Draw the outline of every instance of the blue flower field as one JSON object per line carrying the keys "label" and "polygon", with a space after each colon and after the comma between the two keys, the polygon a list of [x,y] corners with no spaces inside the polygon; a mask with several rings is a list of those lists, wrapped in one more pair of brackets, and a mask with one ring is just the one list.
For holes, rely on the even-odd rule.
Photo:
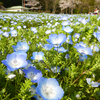
{"label": "blue flower field", "polygon": [[36,14],[26,14],[28,13],[22,14],[4,13],[0,13],[0,100],[100,100],[100,43],[100,15],[79,14],[75,15],[63,14],[48,14],[44,13]]}

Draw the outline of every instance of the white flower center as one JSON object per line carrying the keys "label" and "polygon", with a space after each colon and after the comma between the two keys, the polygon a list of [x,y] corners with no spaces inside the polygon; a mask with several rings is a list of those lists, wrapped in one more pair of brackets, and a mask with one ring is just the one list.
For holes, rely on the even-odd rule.
{"label": "white flower center", "polygon": [[80,50],[80,53],[85,53],[85,51],[84,50]]}
{"label": "white flower center", "polygon": [[41,91],[44,97],[48,99],[51,99],[55,97],[56,95],[55,88],[51,85],[46,84],[42,86]]}
{"label": "white flower center", "polygon": [[26,46],[22,46],[21,50],[22,48],[22,50],[26,50]]}
{"label": "white flower center", "polygon": [[54,44],[60,44],[59,38],[57,36],[53,41]]}
{"label": "white flower center", "polygon": [[13,68],[18,68],[20,64],[20,61],[19,61],[15,59],[11,62]]}
{"label": "white flower center", "polygon": [[36,55],[35,58],[35,60],[41,60],[42,58],[42,56],[40,55]]}
{"label": "white flower center", "polygon": [[37,75],[36,76],[33,72],[29,72],[31,73],[28,73],[28,78],[32,80],[36,80],[38,78]]}

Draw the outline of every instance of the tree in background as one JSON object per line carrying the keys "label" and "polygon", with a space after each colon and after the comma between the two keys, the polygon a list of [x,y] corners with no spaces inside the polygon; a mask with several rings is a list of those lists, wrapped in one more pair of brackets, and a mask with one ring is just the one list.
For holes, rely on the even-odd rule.
{"label": "tree in background", "polygon": [[[72,13],[70,14],[77,13],[88,13],[88,11],[94,12],[93,11],[96,9],[94,8],[98,8],[100,12],[100,0],[25,0],[25,3],[27,7],[30,7],[30,9],[40,9],[40,7],[42,11],[48,13],[53,12],[51,13],[63,12],[61,13],[65,12],[66,9],[66,13]],[[3,2],[3,6],[7,8],[8,7],[22,5],[22,1],[24,0],[0,0],[0,2]]]}
{"label": "tree in background", "polygon": [[24,0],[26,1],[25,6],[29,7],[31,11],[32,10],[35,9],[35,10],[40,9],[41,9],[42,6],[41,6],[39,1],[35,0]]}
{"label": "tree in background", "polygon": [[76,6],[77,3],[77,5],[81,3],[81,1],[79,0],[60,0],[59,3],[60,9],[61,7],[61,13],[62,11],[62,10],[66,9],[66,14],[67,12],[67,8],[69,8],[69,13],[73,14],[73,10]]}
{"label": "tree in background", "polygon": [[98,8],[99,12],[100,10],[100,0],[95,0],[95,8]]}

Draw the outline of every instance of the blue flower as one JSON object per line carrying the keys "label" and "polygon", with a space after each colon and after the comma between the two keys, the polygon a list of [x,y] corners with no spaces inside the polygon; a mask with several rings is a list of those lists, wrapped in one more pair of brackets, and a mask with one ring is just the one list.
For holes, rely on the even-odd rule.
{"label": "blue flower", "polygon": [[51,44],[46,44],[42,47],[46,50],[51,50],[53,47],[53,45]]}
{"label": "blue flower", "polygon": [[36,89],[36,91],[43,99],[44,100],[59,100],[63,97],[64,93],[63,89],[59,86],[59,84],[57,80],[53,78],[49,78],[49,79],[43,77],[39,80],[38,85]]}
{"label": "blue flower", "polygon": [[78,43],[75,44],[77,45],[73,46],[77,49],[78,46],[86,47],[86,44],[82,42]]}
{"label": "blue flower", "polygon": [[17,42],[17,45],[16,46],[12,46],[15,52],[16,51],[21,50],[25,52],[27,52],[29,50],[29,46],[28,46],[27,42]]}
{"label": "blue flower", "polygon": [[13,71],[20,68],[26,67],[28,63],[27,64],[26,57],[25,55],[14,52],[15,53],[9,54],[7,55],[6,60],[2,60],[2,63],[8,67],[6,68],[10,71]]}
{"label": "blue flower", "polygon": [[21,29],[22,27],[21,26],[17,26],[17,29]]}
{"label": "blue flower", "polygon": [[91,49],[96,52],[100,51],[99,50],[99,47],[96,45],[91,45]]}
{"label": "blue flower", "polygon": [[66,42],[70,44],[73,44],[73,42],[71,38],[71,35],[68,35],[67,39],[66,37]]}
{"label": "blue flower", "polygon": [[[30,89],[29,87],[29,91],[31,92],[31,96],[32,95],[36,94],[36,89],[35,85],[32,85]],[[33,97],[34,97],[34,96],[33,95]]]}
{"label": "blue flower", "polygon": [[6,30],[7,30],[7,27],[4,27],[1,29]]}
{"label": "blue flower", "polygon": [[27,60],[28,64],[25,68],[26,69],[31,66],[31,67],[36,67],[34,66],[33,65],[32,63],[31,60]]}
{"label": "blue flower", "polygon": [[62,34],[56,35],[58,34],[50,34],[49,37],[49,39],[47,39],[47,43],[48,41],[49,43],[55,45],[53,46],[58,47],[62,45],[66,40],[66,35]]}
{"label": "blue flower", "polygon": [[59,52],[57,53],[62,53],[67,51],[69,51],[64,48],[64,47],[58,47],[60,48],[55,48],[53,49]]}
{"label": "blue flower", "polygon": [[78,33],[76,33],[72,36],[75,38],[79,38],[80,36],[80,34]]}
{"label": "blue flower", "polygon": [[98,31],[96,32],[93,33],[93,34],[98,40],[100,43],[100,32]]}
{"label": "blue flower", "polygon": [[27,67],[29,68],[23,70],[24,74],[25,72],[25,77],[31,79],[31,82],[36,83],[37,83],[42,76],[42,72],[41,71],[36,69],[36,68],[29,66],[31,67]]}
{"label": "blue flower", "polygon": [[25,24],[23,27],[24,28],[26,28]]}
{"label": "blue flower", "polygon": [[63,30],[68,33],[72,33],[73,31],[73,29],[69,26],[65,26],[67,27],[63,27]]}
{"label": "blue flower", "polygon": [[26,53],[21,50],[11,53],[14,54],[19,54],[20,55],[21,54],[25,56],[27,59],[27,53]]}
{"label": "blue flower", "polygon": [[83,55],[79,55],[80,59],[79,57],[80,61],[85,61],[83,60],[87,59],[87,55],[85,54],[81,54]]}
{"label": "blue flower", "polygon": [[12,37],[16,37],[17,35],[17,31],[15,30],[11,30],[13,31],[10,31]]}
{"label": "blue flower", "polygon": [[31,58],[33,60],[39,60],[37,61],[43,60],[44,54],[43,52],[33,52],[32,56],[33,55]]}
{"label": "blue flower", "polygon": [[84,25],[90,21],[90,19],[88,19],[82,18],[81,21]]}
{"label": "blue flower", "polygon": [[66,54],[65,57],[67,59],[69,59],[69,54]]}
{"label": "blue flower", "polygon": [[[62,71],[59,71],[60,69],[59,65],[58,67],[51,67],[52,72],[54,73],[58,72],[57,73]],[[50,70],[49,69],[45,69],[48,70],[50,73]],[[57,68],[57,72],[56,70]]]}
{"label": "blue flower", "polygon": [[37,33],[37,29],[35,27],[31,27],[31,31],[34,31],[32,32]]}
{"label": "blue flower", "polygon": [[63,26],[70,25],[70,22],[68,21],[64,21],[61,23]]}
{"label": "blue flower", "polygon": [[9,37],[9,32],[4,32],[2,35],[6,37]]}
{"label": "blue flower", "polygon": [[86,78],[87,83],[93,87],[98,87],[100,84],[100,83],[92,81],[91,82],[91,78]]}
{"label": "blue flower", "polygon": [[44,33],[48,34],[51,33],[51,30],[48,30]]}
{"label": "blue flower", "polygon": [[79,53],[81,54],[85,53],[83,54],[89,55],[93,55],[92,52],[91,48],[87,48],[82,46],[79,46],[76,48]]}
{"label": "blue flower", "polygon": [[14,27],[11,27],[10,29],[11,31],[14,30]]}

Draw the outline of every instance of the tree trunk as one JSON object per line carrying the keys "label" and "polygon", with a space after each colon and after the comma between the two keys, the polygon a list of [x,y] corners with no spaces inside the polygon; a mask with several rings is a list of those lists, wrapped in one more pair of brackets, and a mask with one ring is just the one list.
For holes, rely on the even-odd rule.
{"label": "tree trunk", "polygon": [[45,0],[45,12],[47,12],[48,8],[48,2],[49,1]]}
{"label": "tree trunk", "polygon": [[66,9],[66,15],[67,13],[67,7]]}
{"label": "tree trunk", "polygon": [[73,14],[73,8],[71,8],[71,14]]}
{"label": "tree trunk", "polygon": [[53,3],[53,14],[55,14],[56,6],[56,0],[54,0]]}

